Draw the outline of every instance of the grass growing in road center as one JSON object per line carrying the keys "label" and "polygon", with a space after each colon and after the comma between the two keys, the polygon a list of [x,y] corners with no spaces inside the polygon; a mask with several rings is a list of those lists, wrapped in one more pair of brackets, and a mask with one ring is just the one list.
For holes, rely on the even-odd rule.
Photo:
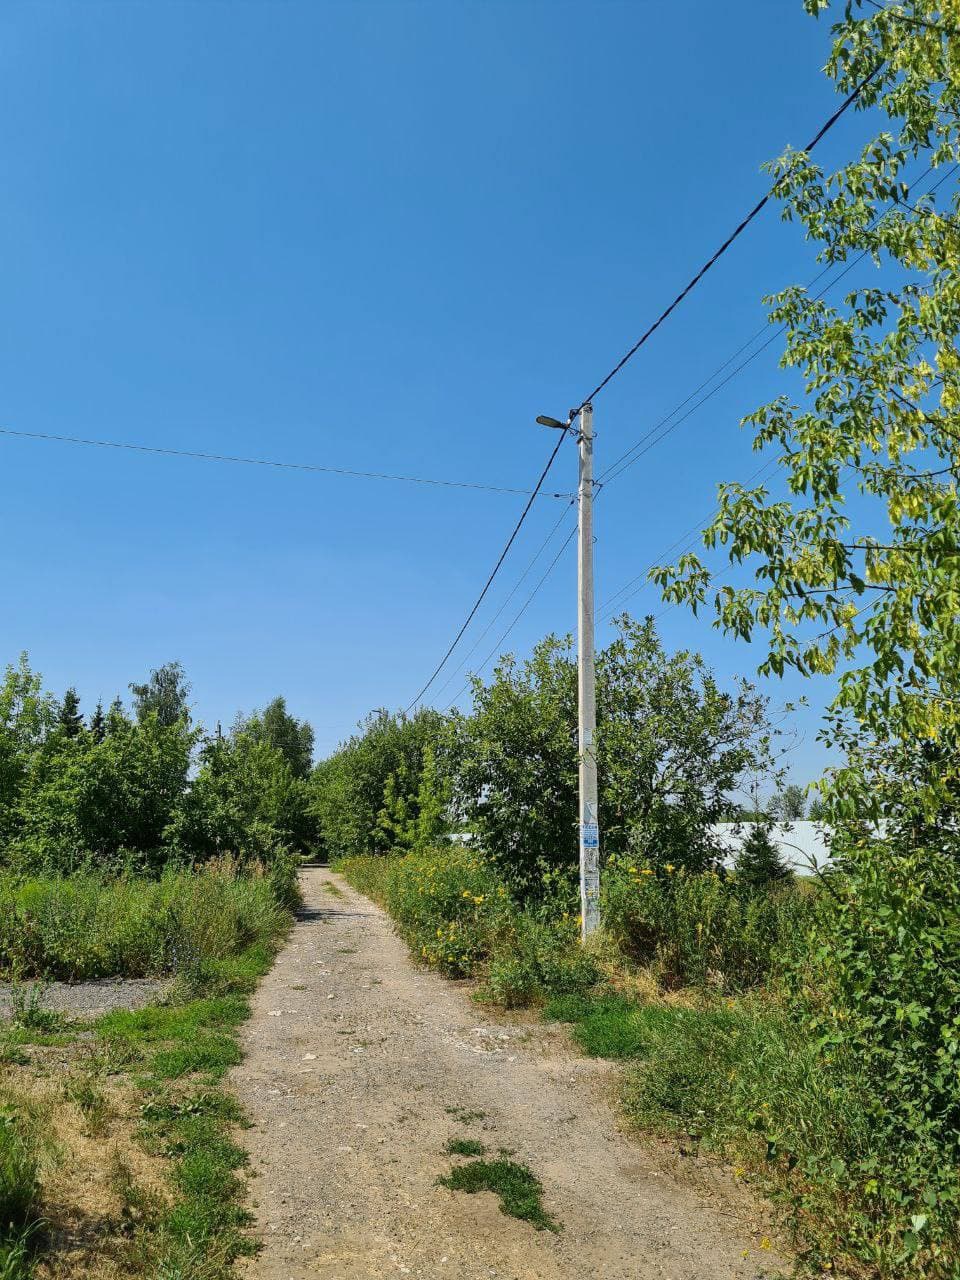
{"label": "grass growing in road center", "polygon": [[545,1211],[542,1202],[542,1185],[529,1168],[509,1159],[501,1158],[494,1160],[475,1159],[453,1168],[450,1174],[438,1179],[439,1184],[451,1190],[474,1194],[481,1191],[491,1191],[499,1197],[501,1213],[532,1223],[537,1230],[548,1230],[557,1234],[561,1229],[560,1224]]}

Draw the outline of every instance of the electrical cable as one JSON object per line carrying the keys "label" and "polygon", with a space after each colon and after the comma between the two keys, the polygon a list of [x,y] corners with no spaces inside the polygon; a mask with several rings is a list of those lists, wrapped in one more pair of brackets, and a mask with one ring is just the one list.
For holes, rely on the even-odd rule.
{"label": "electrical cable", "polygon": [[436,698],[441,695],[465,666],[505,610],[568,515],[570,508],[575,505],[577,499],[573,498],[552,527],[505,599],[459,664],[436,691]]}
{"label": "electrical cable", "polygon": [[[763,209],[777,190],[775,186],[763,196],[675,298],[651,324],[637,341],[570,414],[566,428],[562,432],[537,485],[495,566],[466,619],[442,659],[418,694],[406,708],[403,714],[408,714],[432,685],[478,610],[527,516],[532,503],[553,463],[570,428],[583,409],[614,379],[691,292]],[[814,135],[804,149],[808,153],[812,151],[862,93],[884,65],[882,59],[854,88]]]}
{"label": "electrical cable", "polygon": [[465,620],[441,660],[417,695],[405,709],[403,714],[407,715],[420,700],[439,674],[448,659],[480,607],[528,515],[537,496],[556,458],[569,430],[569,425],[560,432],[555,446],[534,488],[495,565]]}
{"label": "electrical cable", "polygon": [[[672,313],[683,301],[758,215],[776,193],[776,183],[772,188],[759,200],[727,238],[674,299],[644,332],[638,340],[594,388],[578,407],[577,413],[595,398],[619,373]],[[839,107],[820,128],[803,149],[807,153],[811,152],[839,120],[851,105],[858,100],[863,91],[879,72],[886,60],[881,60],[868,75],[862,78]]]}
{"label": "electrical cable", "polygon": [[[211,453],[114,441],[0,428],[0,435],[11,437],[114,449],[200,460],[320,473],[356,478],[396,481],[433,486],[458,488],[525,496],[537,496],[531,490],[469,482],[398,474],[374,472],[315,464],[300,463]],[[570,495],[557,493],[541,495],[566,499]]]}
{"label": "electrical cable", "polygon": [[[516,625],[553,571],[577,530],[573,528],[568,534],[553,560],[517,614],[478,667],[477,672],[482,671],[499,650],[504,641]],[[453,699],[442,709],[447,712],[470,687],[469,679]]]}

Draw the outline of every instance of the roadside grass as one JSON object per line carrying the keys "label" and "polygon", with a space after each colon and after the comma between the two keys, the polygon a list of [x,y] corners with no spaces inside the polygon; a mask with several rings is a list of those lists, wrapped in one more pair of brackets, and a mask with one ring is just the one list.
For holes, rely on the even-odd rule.
{"label": "roadside grass", "polygon": [[[220,956],[211,948],[181,964],[166,1002],[134,1011],[117,1010],[89,1022],[50,1016],[35,995],[0,1029],[0,1280],[32,1280],[46,1256],[58,1277],[98,1280],[121,1275],[136,1280],[229,1280],[235,1260],[254,1251],[244,1199],[246,1155],[233,1136],[244,1120],[236,1100],[221,1087],[224,1075],[241,1057],[236,1033],[249,1014],[249,995],[270,964],[291,918],[287,908],[264,912],[244,946]],[[40,1141],[39,1114],[51,1142]]]}
{"label": "roadside grass", "polygon": [[0,975],[16,979],[35,977],[71,981],[113,976],[138,977],[186,973],[206,963],[240,957],[252,944],[283,929],[290,910],[294,867],[241,867],[225,858],[198,869],[168,868],[157,880],[131,874],[112,878],[86,871],[70,876],[37,876],[25,879],[8,872],[0,873]]}
{"label": "roadside grass", "polygon": [[547,1230],[558,1234],[561,1229],[560,1224],[547,1213],[542,1204],[542,1185],[528,1167],[506,1158],[500,1158],[493,1160],[476,1159],[454,1167],[449,1175],[441,1176],[437,1183],[450,1190],[474,1194],[481,1191],[491,1191],[499,1197],[501,1213],[530,1223],[538,1230]]}

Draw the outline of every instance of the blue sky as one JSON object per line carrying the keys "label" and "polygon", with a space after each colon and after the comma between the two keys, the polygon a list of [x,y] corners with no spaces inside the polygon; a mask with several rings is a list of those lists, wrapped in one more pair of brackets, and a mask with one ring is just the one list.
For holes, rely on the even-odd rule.
{"label": "blue sky", "polygon": [[[7,3],[0,12],[0,89],[5,177],[0,203],[0,427],[529,488],[553,444],[535,414],[564,415],[602,376],[764,190],[760,162],[807,138],[837,103],[823,74],[830,28],[805,16],[798,0],[565,3],[559,0],[85,3]],[[210,724],[282,694],[314,727],[325,752],[370,708],[408,703],[446,649],[518,515],[522,497],[208,463],[0,437],[2,661],[25,649],[53,690],[76,684],[87,708],[171,657],[187,666],[198,714]],[[764,322],[761,295],[815,273],[811,248],[769,209],[594,406],[599,470],[687,395]],[[710,510],[717,481],[747,477],[758,465],[738,418],[785,387],[776,344],[606,490],[597,511],[598,600],[602,603]],[[573,628],[576,568],[570,550],[504,645],[523,654],[545,631]],[[725,678],[755,668],[757,655],[676,608],[660,622],[667,645],[699,647]],[[540,500],[465,646],[483,629],[561,511],[554,499]],[[790,769],[803,782],[820,767],[815,709],[803,716]],[[850,114],[824,144],[824,160],[845,158],[866,135],[867,121]],[[529,591],[526,583],[474,658],[484,657]],[[574,446],[563,452],[553,483],[575,487]],[[650,588],[629,601],[638,614],[664,607]],[[797,695],[797,684],[773,684],[774,699]]]}

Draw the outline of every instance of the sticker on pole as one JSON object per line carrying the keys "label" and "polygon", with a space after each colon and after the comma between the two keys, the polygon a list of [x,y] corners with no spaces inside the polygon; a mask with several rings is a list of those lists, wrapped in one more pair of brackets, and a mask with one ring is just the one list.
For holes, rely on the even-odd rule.
{"label": "sticker on pole", "polygon": [[581,824],[581,843],[584,848],[599,848],[599,830],[598,823],[594,822],[589,822]]}

